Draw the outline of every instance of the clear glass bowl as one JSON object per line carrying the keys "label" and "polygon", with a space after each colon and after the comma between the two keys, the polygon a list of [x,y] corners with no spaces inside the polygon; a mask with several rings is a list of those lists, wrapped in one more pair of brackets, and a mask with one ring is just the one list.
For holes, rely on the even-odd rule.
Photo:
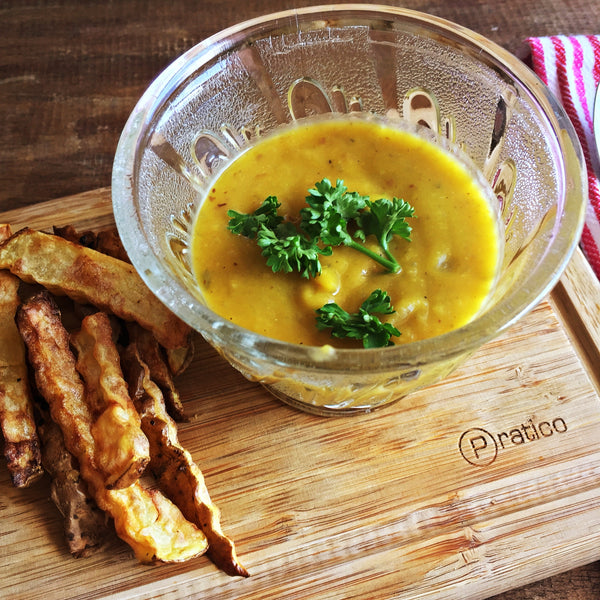
{"label": "clear glass bowl", "polygon": [[[580,238],[587,194],[581,149],[573,128],[563,110],[541,81],[515,57],[481,36],[437,17],[399,8],[348,4],[290,10],[239,24],[209,38],[179,57],[153,82],[137,104],[121,136],[114,163],[112,189],[115,218],[126,249],[145,282],[169,308],[196,330],[245,376],[266,386],[275,396],[298,408],[322,415],[361,413],[388,404],[447,375],[476,349],[504,331],[539,302],[557,282]],[[505,231],[504,254],[497,289],[484,311],[466,326],[435,338],[381,349],[338,349],[300,346],[269,339],[232,324],[208,309],[190,271],[188,245],[194,215],[212,176],[258,136],[297,119],[330,112],[345,113],[362,110],[391,120],[402,119],[425,126],[458,144],[492,185]]]}

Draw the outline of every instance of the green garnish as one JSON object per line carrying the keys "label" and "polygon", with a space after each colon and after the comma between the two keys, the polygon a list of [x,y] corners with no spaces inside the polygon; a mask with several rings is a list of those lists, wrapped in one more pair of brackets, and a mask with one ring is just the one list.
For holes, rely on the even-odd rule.
{"label": "green garnish", "polygon": [[291,222],[285,222],[283,218],[276,213],[280,204],[274,196],[268,196],[257,210],[250,214],[245,214],[229,209],[227,214],[230,218],[228,229],[234,233],[251,239],[255,239],[273,272],[288,272],[297,271],[305,278],[314,277],[320,274],[321,270],[319,255],[329,255],[333,252],[330,246],[320,247],[315,239],[308,237],[300,232]]}
{"label": "green garnish", "polygon": [[399,330],[389,323],[384,323],[374,314],[390,314],[394,312],[389,295],[378,288],[363,302],[357,313],[350,314],[335,303],[329,303],[316,310],[317,314],[317,326],[319,330],[331,328],[331,336],[339,338],[350,338],[361,340],[364,348],[374,348],[394,345],[390,336],[400,336]]}
{"label": "green garnish", "polygon": [[[404,220],[414,215],[414,208],[403,200],[394,197],[392,201],[381,199],[371,202],[368,196],[362,196],[355,192],[348,192],[342,181],[338,179],[334,188],[326,177],[312,189],[306,199],[309,207],[301,210],[301,228],[314,238],[319,238],[323,243],[333,246],[346,245],[367,255],[391,272],[400,272],[400,265],[389,250],[389,242],[394,235],[398,235],[410,242],[411,227]],[[375,235],[386,257],[379,255],[358,242],[354,238],[364,241],[368,235]],[[356,228],[351,235],[347,229],[352,223]]]}
{"label": "green garnish", "polygon": [[281,271],[285,272],[298,271],[304,278],[314,277],[320,274],[321,270],[319,255],[329,255],[333,252],[330,246],[322,248],[317,244],[316,240],[309,239],[299,233],[291,223],[282,223],[274,229],[270,229],[262,224],[257,235],[257,243],[262,249],[262,254],[267,257],[267,265],[275,272]]}
{"label": "green garnish", "polygon": [[263,226],[272,232],[284,219],[276,213],[280,204],[275,196],[269,196],[263,202],[259,208],[251,214],[244,214],[230,209],[227,214],[230,218],[228,229],[234,233],[252,239],[256,238],[259,230]]}
{"label": "green garnish", "polygon": [[[253,239],[255,238],[273,271],[297,271],[304,277],[317,276],[321,271],[319,255],[331,255],[333,247],[344,245],[364,253],[391,272],[400,272],[400,265],[389,250],[389,242],[395,234],[410,242],[411,228],[404,219],[414,216],[414,208],[403,200],[394,197],[392,201],[381,199],[371,202],[368,196],[362,196],[355,192],[348,192],[342,180],[337,180],[335,188],[326,177],[311,190],[306,198],[308,206],[300,211],[301,222],[299,228],[276,214],[280,204],[275,196],[269,196],[255,212],[246,215],[230,209],[227,214],[230,218],[228,229],[234,233]],[[370,234],[375,236],[385,256],[374,252],[362,244]]]}
{"label": "green garnish", "polygon": [[413,207],[402,199],[394,197],[392,201],[383,198],[371,203],[368,199],[367,204],[370,210],[361,212],[358,218],[360,228],[354,235],[364,241],[367,235],[375,236],[391,264],[389,271],[398,272],[400,267],[395,258],[391,253],[388,245],[393,236],[397,235],[410,242],[410,234],[412,229],[405,220],[408,217],[413,217],[414,213]]}

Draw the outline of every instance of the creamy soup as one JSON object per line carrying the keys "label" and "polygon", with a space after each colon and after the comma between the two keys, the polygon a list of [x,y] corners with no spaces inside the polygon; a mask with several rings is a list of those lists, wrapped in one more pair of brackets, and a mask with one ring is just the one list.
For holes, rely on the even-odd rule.
{"label": "creamy soup", "polygon": [[[378,317],[393,324],[402,334],[391,339],[396,345],[435,336],[466,324],[480,310],[494,284],[499,263],[500,240],[497,219],[482,188],[454,156],[418,135],[365,119],[340,118],[296,125],[259,141],[228,165],[216,179],[199,210],[192,236],[193,270],[210,309],[243,327],[272,338],[305,345],[361,346],[360,342],[334,339],[327,330],[316,329],[316,310],[330,301],[353,313],[375,288],[388,292],[395,313]],[[321,275],[304,279],[297,273],[272,272],[255,241],[228,231],[228,209],[251,214],[269,195],[278,197],[280,215],[297,222],[300,210],[306,206],[307,191],[324,178],[343,181],[347,189],[372,198],[402,198],[414,207],[414,217],[406,219],[412,228],[410,241],[394,236],[389,248],[402,267],[398,273],[389,272],[370,258],[346,246],[334,247],[331,256],[321,256]],[[368,236],[365,244],[378,253],[377,241]]]}

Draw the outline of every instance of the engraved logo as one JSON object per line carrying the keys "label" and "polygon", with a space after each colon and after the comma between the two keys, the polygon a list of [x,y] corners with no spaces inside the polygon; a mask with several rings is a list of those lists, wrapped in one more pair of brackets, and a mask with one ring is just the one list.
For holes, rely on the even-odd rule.
{"label": "engraved logo", "polygon": [[459,449],[464,459],[471,464],[477,466],[485,466],[494,462],[498,453],[498,446],[493,436],[484,429],[478,428],[472,428],[462,434],[459,441]]}
{"label": "engraved logo", "polygon": [[458,447],[461,455],[469,464],[476,466],[488,466],[495,462],[501,452],[506,449],[523,445],[556,435],[565,433],[568,429],[566,421],[561,417],[546,421],[535,421],[531,418],[525,422],[501,432],[494,433],[483,428],[475,427],[463,432],[459,439]]}

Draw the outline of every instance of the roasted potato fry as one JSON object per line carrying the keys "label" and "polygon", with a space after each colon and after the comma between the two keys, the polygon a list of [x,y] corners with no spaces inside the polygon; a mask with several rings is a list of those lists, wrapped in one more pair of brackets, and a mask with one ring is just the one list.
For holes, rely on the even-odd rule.
{"label": "roasted potato fry", "polygon": [[113,517],[115,529],[119,537],[129,544],[140,562],[148,564],[159,562],[166,563],[185,561],[206,553],[208,545],[206,537],[201,530],[185,518],[179,508],[158,490],[144,488],[138,482],[126,488],[114,490],[93,486],[93,473],[85,475],[88,485],[94,489],[96,502]]}
{"label": "roasted potato fry", "polygon": [[121,371],[119,354],[113,339],[113,332],[108,314],[98,312],[87,316],[82,320],[81,329],[71,335],[71,343],[77,352],[76,368],[84,380],[86,402],[92,417],[91,432],[97,451],[97,465],[103,473],[107,474],[105,485],[109,488],[121,488],[126,487],[137,481],[144,471],[150,459],[148,441],[141,429],[141,420],[129,396],[127,385]]}
{"label": "roasted potato fry", "polygon": [[98,232],[94,248],[98,251],[126,262],[131,262],[123,245],[116,228],[103,230]]}
{"label": "roasted potato fry", "polygon": [[91,248],[95,248],[96,244],[96,236],[95,232],[89,230],[82,232],[80,232],[71,225],[67,225],[62,227],[54,226],[53,229],[54,234],[65,239],[77,244]]}
{"label": "roasted potato fry", "polygon": [[75,367],[75,359],[69,347],[68,335],[61,322],[59,312],[48,292],[41,292],[21,306],[16,317],[19,329],[27,347],[30,363],[34,369],[37,388],[48,404],[51,416],[61,429],[66,447],[78,461],[81,474],[98,506],[113,518],[117,534],[130,545],[141,562],[174,562],[186,560],[205,552],[207,548],[206,536],[183,516],[180,510],[159,492],[142,487],[139,481],[123,489],[106,489],[104,476],[97,466],[101,461],[97,447],[91,432],[92,414],[84,399],[84,387]]}
{"label": "roasted potato fry", "polygon": [[53,229],[54,234],[73,242],[127,262],[131,262],[122,244],[116,227],[114,227],[97,232],[89,231],[80,232],[71,225],[61,227],[54,226]]}
{"label": "roasted potato fry", "polygon": [[51,497],[63,517],[65,538],[71,554],[76,557],[88,557],[105,545],[109,535],[108,518],[91,497],[86,484],[81,476],[78,463],[66,448],[61,430],[51,419],[47,418],[39,427],[40,436],[42,441],[42,459],[45,470],[51,476]]}
{"label": "roasted potato fry", "polygon": [[[4,438],[4,453],[13,484],[17,487],[27,487],[39,478],[43,473],[39,440],[36,428],[33,409],[33,401],[29,384],[25,350],[15,322],[15,315],[20,302],[18,292],[20,280],[7,271],[0,271],[0,424]],[[11,233],[9,225],[0,225],[0,241],[9,237]]]}
{"label": "roasted potato fry", "polygon": [[150,468],[158,480],[163,491],[181,510],[185,517],[202,529],[208,540],[208,554],[215,564],[227,574],[248,577],[248,572],[238,560],[234,544],[223,532],[220,523],[220,510],[212,501],[207,490],[202,472],[188,451],[182,447],[178,439],[177,426],[167,412],[162,394],[159,388],[150,378],[150,371],[142,359],[136,346],[133,342],[122,353],[123,369],[130,386],[130,394],[141,416],[143,429],[150,441],[151,453]]}
{"label": "roasted potato fry", "polygon": [[143,327],[152,331],[161,345],[169,350],[184,349],[189,346],[191,329],[177,317],[153,295],[130,264],[54,235],[25,228],[12,236],[0,245],[0,269],[7,269],[24,281],[38,283],[54,293],[67,295],[78,302],[92,304],[101,310],[110,312],[127,321],[136,321]]}
{"label": "roasted potato fry", "polygon": [[29,360],[35,375],[36,386],[49,405],[52,419],[61,427],[67,449],[78,458],[95,446],[89,425],[93,419],[85,400],[84,386],[75,368],[75,358],[70,350],[68,334],[61,322],[58,307],[47,292],[40,292],[27,300],[17,311],[17,324],[28,351]]}
{"label": "roasted potato fry", "polygon": [[195,349],[193,337],[191,336],[188,345],[179,348],[171,349],[165,349],[167,360],[171,373],[175,376],[184,372],[187,368],[193,359]]}
{"label": "roasted potato fry", "polygon": [[162,354],[161,349],[156,339],[149,331],[144,329],[135,323],[130,323],[127,328],[130,342],[135,343],[142,360],[148,367],[150,372],[150,377],[158,386],[163,394],[167,409],[171,417],[177,421],[186,421],[185,411],[178,391],[174,383],[172,374],[170,369]]}
{"label": "roasted potato fry", "polygon": [[[90,231],[79,232],[72,226],[68,225],[63,227],[54,227],[53,230],[55,234],[72,242],[77,243],[126,262],[130,262],[129,258],[122,244],[116,227],[104,230],[97,233]],[[167,364],[172,375],[179,375],[187,368],[193,358],[194,350],[192,337],[187,345],[176,348],[165,348],[165,352]]]}

